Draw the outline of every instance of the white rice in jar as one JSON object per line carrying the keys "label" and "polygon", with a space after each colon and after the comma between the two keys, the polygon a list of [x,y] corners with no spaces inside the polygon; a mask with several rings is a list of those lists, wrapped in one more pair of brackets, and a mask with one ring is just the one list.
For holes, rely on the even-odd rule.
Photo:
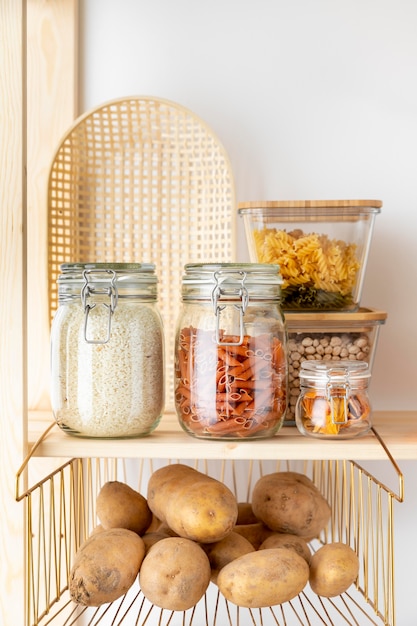
{"label": "white rice in jar", "polygon": [[101,341],[110,319],[110,340],[106,343],[90,343],[85,340],[85,312],[76,302],[59,308],[56,317],[56,323],[60,325],[59,338],[52,343],[52,361],[56,382],[51,390],[55,417],[61,428],[69,433],[86,437],[118,438],[148,435],[158,424],[164,407],[164,378],[163,331],[159,313],[153,304],[132,302],[120,298],[111,317],[107,307],[98,305],[90,310],[88,317],[88,339]]}

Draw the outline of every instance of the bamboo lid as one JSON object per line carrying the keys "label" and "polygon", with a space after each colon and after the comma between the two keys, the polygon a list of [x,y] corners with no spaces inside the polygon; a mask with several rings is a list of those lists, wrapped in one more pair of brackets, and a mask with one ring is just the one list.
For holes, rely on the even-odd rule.
{"label": "bamboo lid", "polygon": [[336,200],[293,200],[287,201],[283,200],[275,201],[256,201],[242,202],[238,204],[238,208],[292,208],[325,208],[360,207],[368,207],[381,208],[383,203],[379,200],[363,199],[365,200]]}
{"label": "bamboo lid", "polygon": [[297,312],[285,312],[285,318],[288,324],[303,322],[309,322],[313,323],[317,322],[321,322],[325,323],[330,322],[348,323],[357,322],[378,322],[384,324],[387,318],[387,312],[378,309],[366,307],[360,307],[357,311],[351,312],[339,311],[341,312],[311,312],[307,311]]}

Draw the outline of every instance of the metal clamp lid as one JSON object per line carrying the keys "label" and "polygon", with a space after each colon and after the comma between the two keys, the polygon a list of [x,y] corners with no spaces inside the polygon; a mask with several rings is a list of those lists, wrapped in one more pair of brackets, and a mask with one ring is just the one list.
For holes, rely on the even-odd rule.
{"label": "metal clamp lid", "polygon": [[[116,272],[111,269],[87,269],[83,271],[84,284],[81,290],[81,300],[84,310],[85,315],[84,330],[84,338],[87,343],[92,344],[105,344],[109,342],[111,334],[111,319],[117,305],[118,299],[118,290],[116,284]],[[87,302],[88,298],[96,296],[108,296],[110,299],[110,303],[104,302],[98,302],[108,310],[108,318],[107,331],[104,339],[97,340],[89,339],[87,327],[90,311],[97,306],[97,301],[90,304]],[[110,276],[110,283],[105,286],[100,288],[92,286],[91,282],[89,282],[89,278],[93,271],[95,275],[97,274],[106,274]]]}
{"label": "metal clamp lid", "polygon": [[327,370],[326,385],[326,396],[330,406],[332,424],[342,424],[348,422],[348,399],[350,394],[349,373],[347,369],[339,368],[336,366]]}
{"label": "metal clamp lid", "polygon": [[[214,272],[215,285],[211,294],[211,299],[214,313],[216,317],[216,341],[217,345],[241,345],[244,337],[244,327],[243,318],[249,302],[249,294],[245,282],[247,275],[245,271],[228,269],[229,270],[218,270]],[[238,341],[225,342],[220,339],[220,320],[221,314],[227,306],[231,306],[238,311],[239,317],[239,337]],[[222,301],[227,300],[223,305],[218,303]],[[239,302],[234,301],[238,298]]]}

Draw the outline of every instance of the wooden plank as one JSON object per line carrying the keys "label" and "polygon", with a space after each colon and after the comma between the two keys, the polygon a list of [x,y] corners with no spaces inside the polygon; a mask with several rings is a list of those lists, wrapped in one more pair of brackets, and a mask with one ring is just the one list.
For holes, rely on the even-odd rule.
{"label": "wooden plank", "polygon": [[22,504],[16,503],[14,496],[14,480],[16,468],[25,447],[24,415],[25,411],[25,371],[23,361],[25,339],[23,243],[25,215],[24,206],[25,197],[22,165],[24,94],[22,89],[24,72],[23,65],[24,46],[22,23],[24,3],[17,0],[2,0],[0,7],[0,109],[2,113],[0,151],[0,268],[0,299],[2,310],[0,317],[1,348],[0,353],[0,550],[2,557],[0,561],[0,624],[24,624],[23,581],[24,549],[24,520]]}
{"label": "wooden plank", "polygon": [[[0,563],[0,624],[24,624],[26,608],[24,600],[24,549],[25,543],[24,504],[15,501],[15,476],[27,449],[27,406],[29,397],[31,406],[48,406],[49,333],[46,288],[46,184],[48,167],[59,138],[76,115],[77,89],[77,23],[78,0],[54,0],[50,3],[39,0],[1,0],[0,7],[0,124],[0,208],[0,297],[2,305],[0,320],[1,351],[0,355],[0,549],[2,556]],[[35,474],[43,475],[49,470],[49,463],[42,459],[34,463]]]}
{"label": "wooden plank", "polygon": [[27,142],[28,146],[28,257],[31,261],[28,265],[28,332],[30,340],[28,347],[28,403],[30,408],[48,408],[50,404],[49,397],[49,333],[50,329],[48,307],[47,261],[47,180],[52,159],[59,140],[77,115],[78,87],[77,78],[78,14],[78,0],[56,0],[49,2],[32,0],[28,3],[27,32],[28,62],[27,84],[28,106]]}
{"label": "wooden plank", "polygon": [[[85,439],[71,436],[64,433],[55,425],[34,453],[35,456],[66,457],[154,458],[213,459],[280,459],[284,460],[313,459],[341,460],[346,458],[354,460],[388,460],[387,454],[375,435],[371,433],[357,439],[337,440],[313,440],[300,434],[295,426],[283,427],[275,437],[262,440],[233,441],[225,439],[220,441],[195,439],[185,433],[180,427],[175,414],[165,414],[157,429],[148,437],[122,440],[112,439]],[[396,460],[417,460],[417,411],[377,411],[373,418],[373,424],[383,439],[388,449]],[[53,421],[52,414],[46,411],[33,416],[32,423],[35,429],[29,434],[32,446]]]}

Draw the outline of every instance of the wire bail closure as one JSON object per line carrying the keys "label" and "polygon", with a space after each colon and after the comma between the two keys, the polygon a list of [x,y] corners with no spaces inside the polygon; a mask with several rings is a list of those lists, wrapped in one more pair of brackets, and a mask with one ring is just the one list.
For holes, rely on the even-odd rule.
{"label": "wire bail closure", "polygon": [[[326,385],[326,394],[331,410],[331,419],[333,424],[345,424],[348,420],[348,400],[350,388],[349,381],[349,374],[336,367],[328,371],[328,377]],[[343,411],[340,410],[340,401],[343,401]]]}
{"label": "wire bail closure", "polygon": [[[216,284],[212,291],[211,298],[214,313],[216,317],[216,325],[215,334],[217,346],[238,346],[243,343],[244,335],[244,329],[243,318],[249,302],[249,295],[245,283],[247,275],[245,271],[239,270],[216,270],[213,275]],[[220,336],[220,320],[221,314],[227,306],[231,306],[239,312],[239,340],[236,342],[231,341],[229,342],[221,341]],[[230,301],[239,298],[240,303],[230,302],[221,305],[219,303],[222,299]]]}
{"label": "wire bail closure", "polygon": [[[81,299],[83,306],[85,315],[84,328],[84,338],[87,344],[105,344],[109,342],[111,334],[111,318],[117,305],[118,299],[118,291],[115,283],[116,277],[116,271],[109,269],[87,269],[83,271],[83,275],[85,282],[81,291]],[[87,328],[90,311],[96,307],[97,303],[87,304],[87,298],[96,296],[108,296],[110,299],[110,303],[103,302],[99,303],[108,310],[108,315],[107,334],[103,340],[94,340],[88,338],[88,332]],[[94,273],[95,275],[99,273],[111,276],[110,285],[106,287],[100,288],[92,287],[89,276]]]}

